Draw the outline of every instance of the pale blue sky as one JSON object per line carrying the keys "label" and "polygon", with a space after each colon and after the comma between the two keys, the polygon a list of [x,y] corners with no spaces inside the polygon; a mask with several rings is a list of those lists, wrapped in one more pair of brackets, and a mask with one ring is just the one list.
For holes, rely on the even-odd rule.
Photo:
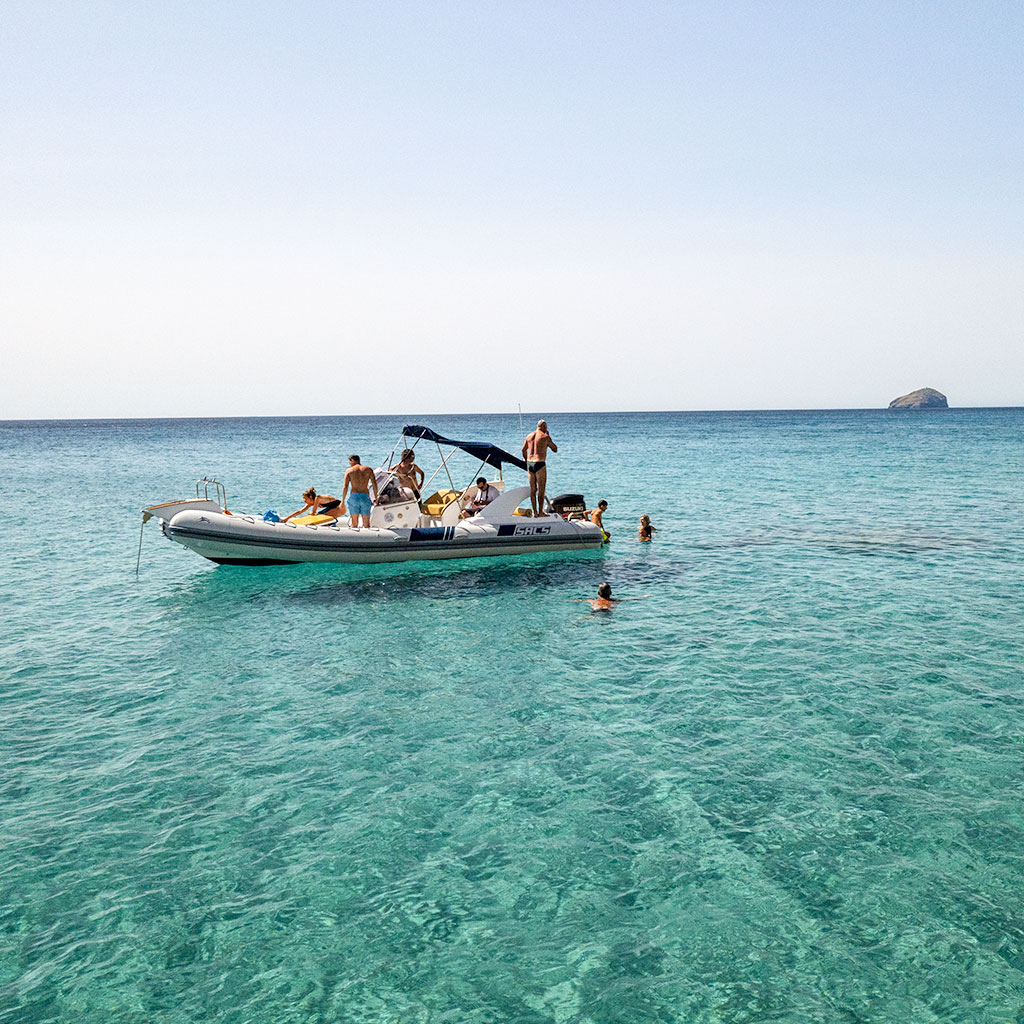
{"label": "pale blue sky", "polygon": [[673,409],[877,406],[917,386],[939,387],[955,405],[1024,404],[1024,4],[1016,3],[369,4],[35,3],[0,6],[0,417],[406,413],[532,409]]}

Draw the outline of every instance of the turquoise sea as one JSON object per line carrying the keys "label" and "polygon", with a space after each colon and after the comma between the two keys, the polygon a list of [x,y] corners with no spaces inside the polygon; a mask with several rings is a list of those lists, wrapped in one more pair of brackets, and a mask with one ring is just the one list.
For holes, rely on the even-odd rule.
{"label": "turquoise sea", "polygon": [[[376,463],[392,449],[400,418],[0,422],[0,534],[3,545],[0,682],[0,1022],[531,1024],[1024,1021],[1024,490],[1024,409],[932,413],[844,412],[547,415],[560,452],[551,458],[549,489],[608,499],[612,542],[604,553],[379,566],[216,567],[145,527],[138,580],[135,575],[141,506],[188,495],[199,475],[222,479],[233,510],[292,512],[308,484],[337,493],[350,451]],[[518,416],[410,417],[448,435],[519,447]],[[627,602],[602,615],[580,602],[606,578]],[[651,545],[636,542],[637,519],[647,511],[659,531]]]}

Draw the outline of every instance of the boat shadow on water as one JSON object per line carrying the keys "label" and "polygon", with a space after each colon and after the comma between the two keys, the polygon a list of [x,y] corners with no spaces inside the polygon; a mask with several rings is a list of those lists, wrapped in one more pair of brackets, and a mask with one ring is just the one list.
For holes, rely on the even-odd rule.
{"label": "boat shadow on water", "polygon": [[516,559],[459,559],[434,563],[428,562],[367,565],[330,565],[306,564],[258,569],[225,566],[193,578],[177,592],[179,602],[190,605],[229,602],[261,606],[316,606],[359,605],[373,602],[418,599],[443,600],[507,593],[514,594],[537,589],[572,590],[587,586],[605,572],[601,550],[570,553],[529,555]]}
{"label": "boat shadow on water", "polygon": [[565,597],[588,597],[603,580],[612,580],[615,587],[648,588],[679,580],[690,567],[674,558],[649,559],[648,552],[607,559],[607,550],[527,556],[516,559],[463,559],[439,562],[399,563],[387,565],[303,565],[261,568],[223,567],[196,575],[179,588],[167,610],[172,614],[208,612],[211,607],[285,608],[358,606],[391,601],[446,601],[506,595],[514,597],[533,591],[546,591]]}

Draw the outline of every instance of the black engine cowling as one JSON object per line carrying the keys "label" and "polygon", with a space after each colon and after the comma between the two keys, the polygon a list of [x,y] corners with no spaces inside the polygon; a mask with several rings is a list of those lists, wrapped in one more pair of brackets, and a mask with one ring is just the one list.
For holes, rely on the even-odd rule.
{"label": "black engine cowling", "polygon": [[565,516],[577,513],[582,513],[586,511],[586,506],[584,500],[584,495],[570,493],[560,495],[549,500],[552,511],[560,515]]}

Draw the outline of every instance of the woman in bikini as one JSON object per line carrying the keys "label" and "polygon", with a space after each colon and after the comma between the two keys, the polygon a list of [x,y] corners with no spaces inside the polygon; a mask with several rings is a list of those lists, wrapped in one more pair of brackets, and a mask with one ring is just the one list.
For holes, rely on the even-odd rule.
{"label": "woman in bikini", "polygon": [[645,514],[641,516],[638,532],[640,542],[648,542],[652,540],[653,532],[657,531],[651,524],[649,515]]}
{"label": "woman in bikini", "polygon": [[407,489],[418,502],[421,498],[421,489],[425,475],[421,468],[414,461],[414,453],[412,449],[405,449],[402,453],[400,463],[389,467],[389,472],[394,473],[400,486]]}
{"label": "woman in bikini", "polygon": [[318,514],[331,516],[336,519],[340,517],[341,500],[329,495],[318,495],[314,488],[310,486],[302,495],[305,505],[300,509],[285,517],[281,522],[286,522],[306,514],[314,515]]}

